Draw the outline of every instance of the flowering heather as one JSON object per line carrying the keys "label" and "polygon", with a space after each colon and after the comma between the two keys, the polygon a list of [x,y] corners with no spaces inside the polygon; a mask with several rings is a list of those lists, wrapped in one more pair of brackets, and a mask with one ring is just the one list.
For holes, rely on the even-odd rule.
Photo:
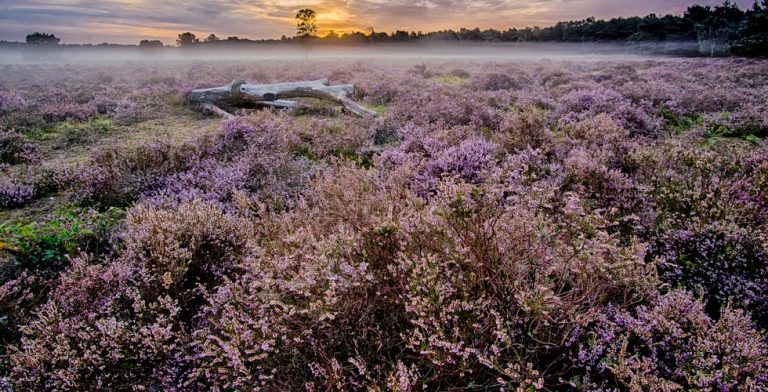
{"label": "flowering heather", "polygon": [[32,199],[34,193],[34,189],[31,185],[20,182],[10,178],[5,178],[0,181],[0,207],[7,208],[22,205]]}
{"label": "flowering heather", "polygon": [[655,298],[652,305],[638,307],[634,312],[623,311],[611,308],[596,325],[587,344],[581,346],[574,358],[576,366],[585,368],[589,373],[580,380],[574,380],[572,385],[589,390],[603,390],[617,387],[630,390],[666,389],[671,390],[761,390],[768,387],[766,351],[768,347],[763,336],[754,330],[748,318],[739,310],[725,308],[716,322],[706,316],[703,305],[684,292],[672,292]]}
{"label": "flowering heather", "polygon": [[[758,391],[768,389],[768,157],[766,122],[768,66],[763,60],[727,59],[656,60],[575,62],[541,61],[494,63],[489,61],[236,63],[2,66],[0,80],[0,390],[78,390],[223,391],[246,390],[530,390],[558,391],[681,390]],[[231,119],[205,118],[182,104],[188,90],[226,84],[237,76],[261,83],[329,77],[332,83],[355,83],[354,99],[379,111],[379,118],[357,118],[323,104],[310,111],[241,110]]]}
{"label": "flowering heather", "polygon": [[14,164],[34,161],[38,159],[36,148],[24,135],[13,131],[1,132],[0,130],[0,164]]}

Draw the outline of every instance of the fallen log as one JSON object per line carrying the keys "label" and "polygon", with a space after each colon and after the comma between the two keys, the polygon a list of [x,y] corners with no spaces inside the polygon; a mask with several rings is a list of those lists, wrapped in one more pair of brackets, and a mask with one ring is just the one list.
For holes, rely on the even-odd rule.
{"label": "fallen log", "polygon": [[217,87],[192,90],[187,96],[187,101],[206,113],[214,114],[228,118],[233,116],[222,108],[240,108],[266,106],[280,108],[296,108],[305,106],[289,98],[312,98],[331,101],[340,104],[348,111],[356,115],[364,117],[377,117],[377,113],[363,107],[348,97],[355,91],[352,84],[331,86],[327,79],[320,80],[269,84],[251,84],[244,80],[235,80],[226,85]]}

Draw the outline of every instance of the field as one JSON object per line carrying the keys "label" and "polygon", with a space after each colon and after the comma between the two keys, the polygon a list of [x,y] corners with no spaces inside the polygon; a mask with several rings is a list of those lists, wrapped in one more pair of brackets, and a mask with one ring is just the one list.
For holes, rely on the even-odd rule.
{"label": "field", "polygon": [[[768,391],[768,141],[768,61],[727,59],[613,59],[486,61],[355,60],[147,62],[105,65],[51,64],[0,65],[0,391],[43,390],[427,390]],[[223,85],[236,78],[265,83],[323,78],[356,85],[355,100],[381,114],[373,119],[355,117],[319,100],[303,111],[243,110],[233,120],[206,117],[184,104],[190,89]]]}

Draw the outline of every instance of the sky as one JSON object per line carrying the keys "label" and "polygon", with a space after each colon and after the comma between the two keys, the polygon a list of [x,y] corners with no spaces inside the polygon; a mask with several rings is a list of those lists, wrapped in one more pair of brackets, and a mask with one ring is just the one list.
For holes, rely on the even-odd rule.
{"label": "sky", "polygon": [[[202,39],[211,33],[223,38],[230,36],[258,39],[293,35],[295,31],[294,16],[299,9],[308,7],[317,11],[319,32],[323,35],[330,30],[347,32],[364,30],[371,27],[376,31],[392,32],[396,30],[423,31],[480,27],[503,29],[536,25],[546,26],[561,20],[583,19],[592,16],[599,18],[669,13],[680,14],[696,0],[409,0],[167,0],[163,1],[133,0],[0,0],[0,40],[23,41],[27,33],[38,31],[52,33],[62,39],[62,43],[116,43],[135,44],[142,39],[158,39],[167,44],[173,43],[179,32],[190,31]],[[750,7],[754,0],[735,0],[743,8]],[[699,4],[719,5],[720,1],[699,0]]]}

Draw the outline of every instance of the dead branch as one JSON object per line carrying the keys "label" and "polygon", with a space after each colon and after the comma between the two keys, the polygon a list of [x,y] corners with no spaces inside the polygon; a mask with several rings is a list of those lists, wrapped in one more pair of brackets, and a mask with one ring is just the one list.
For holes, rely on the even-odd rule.
{"label": "dead branch", "polygon": [[307,107],[289,99],[294,98],[312,98],[331,101],[340,104],[348,111],[356,115],[364,117],[377,117],[377,113],[360,105],[348,97],[355,91],[352,84],[331,86],[326,78],[321,80],[268,84],[251,84],[243,80],[236,80],[224,86],[192,90],[187,97],[188,102],[206,112],[216,114],[227,118],[233,116],[221,108],[238,108],[267,106],[279,108],[288,108]]}

